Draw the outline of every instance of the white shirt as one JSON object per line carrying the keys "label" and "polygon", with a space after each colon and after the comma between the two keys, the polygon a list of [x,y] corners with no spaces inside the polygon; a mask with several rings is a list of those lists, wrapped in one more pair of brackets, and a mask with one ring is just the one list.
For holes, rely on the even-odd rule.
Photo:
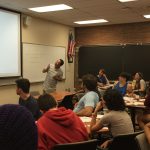
{"label": "white shirt", "polygon": [[57,80],[54,79],[54,76],[60,76],[62,79],[63,73],[61,69],[61,68],[56,69],[54,65],[52,64],[50,64],[50,67],[48,71],[43,85],[44,89],[45,92],[48,93],[52,92],[56,90]]}

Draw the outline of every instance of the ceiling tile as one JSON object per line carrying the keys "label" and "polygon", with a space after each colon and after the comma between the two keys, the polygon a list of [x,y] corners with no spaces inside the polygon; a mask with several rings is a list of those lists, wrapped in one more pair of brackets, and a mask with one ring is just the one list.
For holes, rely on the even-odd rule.
{"label": "ceiling tile", "polygon": [[[80,26],[73,23],[73,22],[77,21],[95,19],[106,19],[111,21],[105,24],[117,24],[124,23],[141,22],[148,21],[150,20],[146,20],[143,16],[143,14],[150,14],[150,0],[139,0],[134,2],[122,3],[121,3],[117,0],[12,0],[0,0],[0,5],[1,7],[5,7],[13,10],[17,10],[26,14],[53,21],[67,25],[74,26]],[[56,12],[39,13],[33,12],[27,9],[27,8],[44,6],[49,5],[62,4],[62,3],[73,7],[75,9],[71,10],[68,10]]]}

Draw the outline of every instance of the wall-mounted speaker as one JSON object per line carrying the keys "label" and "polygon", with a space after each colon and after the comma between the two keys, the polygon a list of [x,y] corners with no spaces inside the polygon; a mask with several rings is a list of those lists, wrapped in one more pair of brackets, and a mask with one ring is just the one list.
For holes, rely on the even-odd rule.
{"label": "wall-mounted speaker", "polygon": [[31,25],[32,19],[33,18],[29,16],[25,16],[23,20],[23,24],[26,26],[27,26]]}

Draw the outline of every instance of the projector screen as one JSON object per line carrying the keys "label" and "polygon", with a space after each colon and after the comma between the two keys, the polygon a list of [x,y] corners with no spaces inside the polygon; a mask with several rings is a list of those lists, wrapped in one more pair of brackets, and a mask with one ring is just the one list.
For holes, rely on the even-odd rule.
{"label": "projector screen", "polygon": [[21,52],[20,54],[21,49],[20,45],[21,41],[20,34],[20,14],[18,13],[13,12],[0,9],[0,77],[12,77],[21,76]]}

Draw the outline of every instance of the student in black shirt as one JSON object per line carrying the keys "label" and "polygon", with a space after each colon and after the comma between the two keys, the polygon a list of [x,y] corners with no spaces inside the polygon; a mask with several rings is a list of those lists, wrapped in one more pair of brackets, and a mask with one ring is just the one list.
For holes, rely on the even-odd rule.
{"label": "student in black shirt", "polygon": [[20,97],[19,100],[19,104],[27,108],[32,114],[35,120],[39,120],[38,119],[41,115],[37,102],[30,94],[29,92],[30,88],[30,83],[28,79],[25,79],[24,78],[16,80],[16,84],[17,86],[16,91],[17,95],[21,96]]}

